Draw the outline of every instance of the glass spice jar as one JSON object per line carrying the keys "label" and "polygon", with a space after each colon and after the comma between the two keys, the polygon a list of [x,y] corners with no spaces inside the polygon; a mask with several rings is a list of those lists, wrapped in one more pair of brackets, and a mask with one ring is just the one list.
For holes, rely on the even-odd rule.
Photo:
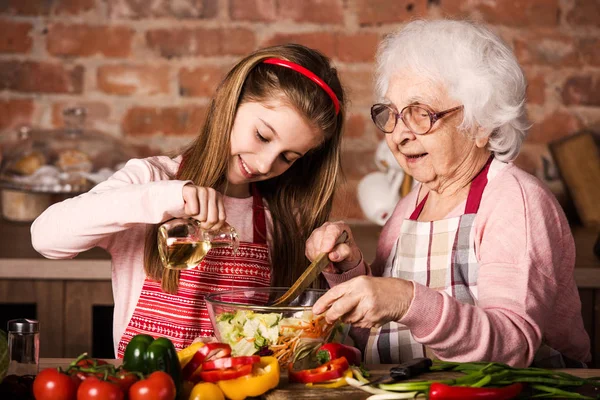
{"label": "glass spice jar", "polygon": [[39,359],[39,323],[37,320],[25,319],[16,319],[8,321],[8,348],[9,358],[8,375],[12,374],[20,376],[25,375],[35,375],[38,373]]}

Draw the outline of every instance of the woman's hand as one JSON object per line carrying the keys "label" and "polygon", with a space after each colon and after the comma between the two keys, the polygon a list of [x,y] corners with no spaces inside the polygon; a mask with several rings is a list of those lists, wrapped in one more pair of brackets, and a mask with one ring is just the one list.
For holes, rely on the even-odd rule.
{"label": "woman's hand", "polygon": [[413,285],[411,281],[395,278],[387,278],[367,276],[360,276],[335,286],[324,294],[313,306],[313,313],[318,314],[325,313],[326,320],[331,323],[339,319],[354,326],[362,328],[370,328],[380,326],[388,322],[400,320],[408,309],[413,298]]}
{"label": "woman's hand", "polygon": [[186,215],[191,217],[201,222],[200,226],[204,229],[218,229],[225,223],[226,215],[221,193],[212,188],[202,187],[190,184],[186,184],[183,188],[184,211]]}
{"label": "woman's hand", "polygon": [[[307,258],[312,261],[321,253],[328,253],[329,260],[332,261],[337,272],[343,272],[356,267],[362,258],[362,254],[355,243],[349,226],[341,221],[336,222],[327,222],[312,232],[306,243],[306,248],[305,253]],[[348,237],[347,241],[334,247],[336,241],[343,231],[348,232]],[[325,269],[329,272],[336,272],[329,269]]]}

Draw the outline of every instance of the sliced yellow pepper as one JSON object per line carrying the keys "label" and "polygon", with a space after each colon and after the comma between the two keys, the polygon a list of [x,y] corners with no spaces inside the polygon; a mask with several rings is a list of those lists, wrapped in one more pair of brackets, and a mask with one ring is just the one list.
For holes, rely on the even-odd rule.
{"label": "sliced yellow pepper", "polygon": [[178,358],[182,369],[189,361],[190,361],[199,348],[204,346],[204,342],[197,342],[177,352]]}
{"label": "sliced yellow pepper", "polygon": [[253,397],[262,395],[279,384],[280,374],[280,370],[278,360],[274,357],[261,357],[259,362],[253,365],[252,373],[238,378],[218,381],[217,384],[228,399],[235,400],[242,400],[248,397]]}
{"label": "sliced yellow pepper", "polygon": [[346,382],[346,377],[352,377],[353,375],[352,371],[349,369],[345,371],[343,376],[334,380],[325,382],[317,383],[307,383],[305,386],[315,388],[337,388],[342,387],[348,385],[347,380]]}

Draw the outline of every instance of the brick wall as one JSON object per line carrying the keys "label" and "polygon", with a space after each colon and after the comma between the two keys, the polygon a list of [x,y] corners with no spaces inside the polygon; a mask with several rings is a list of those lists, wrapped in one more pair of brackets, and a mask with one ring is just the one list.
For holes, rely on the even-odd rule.
{"label": "brick wall", "polygon": [[151,147],[161,152],[177,149],[188,142],[201,124],[209,98],[222,75],[242,56],[258,47],[292,41],[319,49],[334,59],[350,95],[351,104],[344,148],[344,165],[347,181],[336,203],[335,216],[355,220],[365,219],[355,201],[356,185],[364,174],[374,171],[373,154],[379,140],[368,118],[368,110],[372,100],[371,80],[373,56],[377,42],[386,33],[414,17],[435,18],[446,16],[486,21],[513,47],[529,78],[528,113],[534,124],[518,163],[548,182],[555,192],[561,192],[547,147],[548,142],[587,128],[600,130],[600,2],[595,0],[227,0],[0,0],[0,132],[25,123],[46,128],[63,126],[61,113],[65,107],[79,105],[88,108],[88,126]]}

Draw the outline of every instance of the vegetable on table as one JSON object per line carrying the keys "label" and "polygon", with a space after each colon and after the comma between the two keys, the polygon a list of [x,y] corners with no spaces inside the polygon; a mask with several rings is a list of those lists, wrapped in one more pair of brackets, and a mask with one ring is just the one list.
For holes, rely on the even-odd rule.
{"label": "vegetable on table", "polygon": [[326,343],[319,347],[316,354],[317,359],[320,364],[323,364],[327,362],[344,356],[350,365],[360,365],[362,360],[362,355],[360,350],[354,347],[345,345],[340,343]]}
{"label": "vegetable on table", "polygon": [[170,375],[163,371],[156,371],[151,373],[148,377],[133,384],[129,390],[129,400],[174,400],[176,396],[176,387]]}
{"label": "vegetable on table", "polygon": [[215,383],[206,382],[202,382],[195,385],[191,391],[189,397],[183,399],[194,400],[226,400],[222,391]]}
{"label": "vegetable on table", "polygon": [[429,400],[468,400],[472,399],[503,400],[508,400],[514,398],[521,393],[523,386],[521,383],[517,383],[504,387],[470,387],[452,386],[441,383],[434,383],[430,386],[429,395]]}
{"label": "vegetable on table", "polygon": [[170,375],[179,393],[181,390],[182,379],[181,381],[182,372],[177,353],[173,344],[169,339],[161,337],[154,339],[152,336],[141,334],[133,337],[126,347],[123,360],[123,368],[128,371],[140,372],[144,374],[148,374],[157,371],[163,371]]}
{"label": "vegetable on table", "polygon": [[231,348],[228,344],[222,343],[215,342],[211,343],[207,343],[203,346],[199,347],[190,360],[183,369],[182,372],[183,379],[192,381],[195,373],[202,365],[205,362],[216,358],[229,357],[231,354]]}
{"label": "vegetable on table", "polygon": [[260,357],[260,361],[251,365],[251,373],[234,379],[224,380],[217,381],[217,384],[227,398],[233,400],[242,400],[248,397],[252,397],[259,396],[278,386],[280,375],[280,368],[277,358],[270,356],[265,357]]}
{"label": "vegetable on table", "polygon": [[303,383],[311,383],[329,381],[342,377],[344,375],[345,371],[349,369],[349,364],[345,357],[341,357],[330,361],[314,369],[296,370],[293,369],[293,363],[288,364],[288,377],[290,382]]}

